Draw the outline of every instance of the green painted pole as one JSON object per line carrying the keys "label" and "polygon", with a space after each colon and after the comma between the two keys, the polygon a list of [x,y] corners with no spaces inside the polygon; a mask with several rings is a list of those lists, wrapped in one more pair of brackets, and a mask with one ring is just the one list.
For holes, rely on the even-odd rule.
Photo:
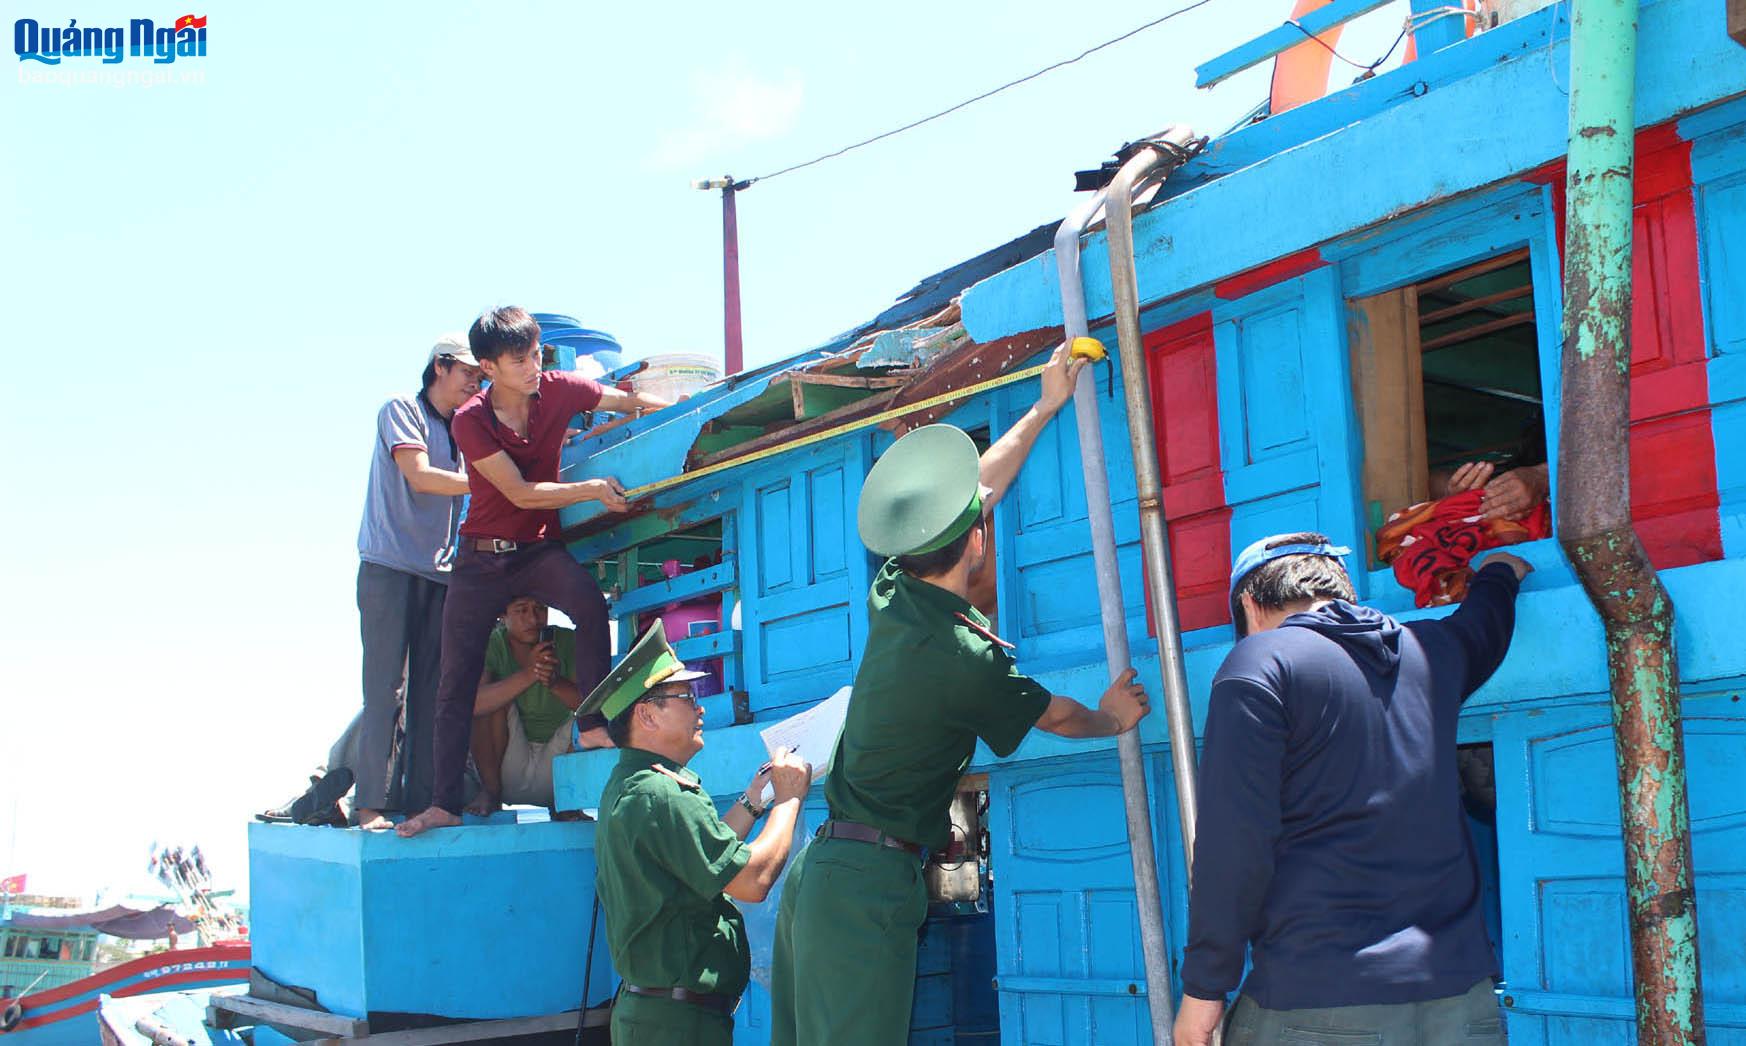
{"label": "green painted pole", "polygon": [[1639,1043],[1666,1046],[1704,1043],[1697,926],[1674,624],[1674,608],[1631,523],[1629,488],[1629,371],[1632,312],[1632,224],[1637,0],[1574,0],[1570,49],[1570,108],[1557,518],[1559,538],[1605,628],[1619,784]]}

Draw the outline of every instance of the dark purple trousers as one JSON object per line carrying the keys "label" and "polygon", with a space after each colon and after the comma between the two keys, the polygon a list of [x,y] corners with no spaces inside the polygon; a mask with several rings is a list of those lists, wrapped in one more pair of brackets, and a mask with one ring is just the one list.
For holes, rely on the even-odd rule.
{"label": "dark purple trousers", "polygon": [[567,615],[575,626],[575,682],[582,695],[587,696],[610,669],[610,652],[606,602],[591,572],[556,542],[534,543],[506,553],[481,552],[471,547],[473,541],[463,536],[461,551],[450,577],[442,624],[441,677],[436,696],[432,761],[434,805],[458,815],[463,806],[462,789],[475,703],[490,634],[502,612],[513,599],[528,596]]}

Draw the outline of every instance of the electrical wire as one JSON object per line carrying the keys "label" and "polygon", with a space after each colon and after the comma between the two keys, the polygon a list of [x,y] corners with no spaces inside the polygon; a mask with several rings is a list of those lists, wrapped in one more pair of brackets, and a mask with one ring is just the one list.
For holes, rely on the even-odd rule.
{"label": "electrical wire", "polygon": [[745,181],[746,186],[815,165],[924,125],[1060,68],[1076,63],[1093,54],[1188,12],[1213,2],[1213,0],[1195,0],[1160,17],[1086,49],[1073,57],[1058,61],[1017,79],[1005,83],[945,109],[814,158]]}
{"label": "electrical wire", "polygon": [[1325,49],[1335,58],[1361,71],[1359,79],[1366,79],[1374,75],[1376,69],[1389,59],[1414,26],[1410,17],[1403,24],[1401,31],[1384,54],[1370,64],[1364,64],[1346,57],[1317,35],[1312,33],[1296,19],[1289,19],[1286,24],[1300,31],[1307,38]]}
{"label": "electrical wire", "polygon": [[1405,19],[1401,31],[1385,53],[1373,62],[1366,64],[1355,61],[1338,52],[1334,47],[1313,34],[1296,19],[1288,19],[1286,24],[1300,31],[1309,39],[1325,49],[1335,58],[1361,71],[1358,80],[1367,79],[1375,74],[1376,69],[1389,59],[1408,34],[1442,18],[1455,17],[1479,18],[1478,13],[1465,7],[1450,5],[1413,13]]}

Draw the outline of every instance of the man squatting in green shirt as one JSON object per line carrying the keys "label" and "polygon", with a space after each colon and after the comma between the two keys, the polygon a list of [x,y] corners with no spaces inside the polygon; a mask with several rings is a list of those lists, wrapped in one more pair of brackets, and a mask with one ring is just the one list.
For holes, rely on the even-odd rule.
{"label": "man squatting in green shirt", "polygon": [[[697,776],[684,765],[703,747],[702,714],[691,694],[690,681],[703,676],[679,663],[658,620],[582,705],[581,714],[600,711],[622,753],[603,790],[595,838],[597,887],[606,919],[608,950],[624,985],[613,1009],[610,1039],[620,1046],[708,1046],[731,1043],[734,1011],[750,977],[750,954],[743,918],[733,901],[762,902],[786,863],[794,829],[811,777],[811,768],[791,752],[783,752],[758,773],[727,814],[720,816]],[[755,805],[767,782],[775,789],[767,826],[749,846],[744,840],[754,822],[766,812]]]}
{"label": "man squatting in green shirt", "polygon": [[796,862],[782,891],[772,970],[773,1046],[887,1046],[908,1041],[919,930],[928,911],[922,855],[949,843],[948,806],[981,738],[998,757],[1012,753],[1033,726],[1066,737],[1104,737],[1133,729],[1149,706],[1131,668],[1104,693],[1095,712],[1018,672],[1007,645],[967,598],[972,579],[989,554],[991,508],[1009,488],[1041,430],[1070,398],[1080,366],[1063,345],[1042,374],[1040,400],[979,458],[969,436],[945,424],[920,427],[899,439],[873,467],[861,491],[857,528],[866,547],[887,559],[871,586],[869,635],[825,790],[831,816]]}
{"label": "man squatting in green shirt", "polygon": [[[531,597],[524,596],[511,600],[487,643],[483,673],[475,700],[470,750],[481,779],[481,792],[464,808],[468,813],[487,815],[503,804],[554,805],[553,760],[571,750],[572,714],[583,698],[575,682],[574,629],[554,626],[552,639],[543,639],[549,608]],[[581,749],[612,746],[598,714],[578,719]]]}

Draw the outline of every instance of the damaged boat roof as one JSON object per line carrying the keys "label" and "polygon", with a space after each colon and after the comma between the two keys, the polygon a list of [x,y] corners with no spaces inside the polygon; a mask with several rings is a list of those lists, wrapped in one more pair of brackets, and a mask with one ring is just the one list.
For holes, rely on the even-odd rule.
{"label": "damaged boat roof", "polygon": [[[629,489],[763,451],[860,418],[922,400],[1003,374],[1060,341],[1060,326],[1040,328],[981,344],[972,341],[962,325],[957,299],[969,286],[1047,251],[1057,223],[1051,223],[921,281],[881,314],[812,350],[720,380],[678,404],[638,419],[615,421],[586,431],[565,449],[561,479],[570,481],[611,476]],[[606,528],[620,519],[694,500],[710,488],[681,487],[635,504],[629,513],[611,516],[589,501],[561,511],[567,541]],[[888,425],[907,427],[938,420],[951,406],[927,407]]]}

